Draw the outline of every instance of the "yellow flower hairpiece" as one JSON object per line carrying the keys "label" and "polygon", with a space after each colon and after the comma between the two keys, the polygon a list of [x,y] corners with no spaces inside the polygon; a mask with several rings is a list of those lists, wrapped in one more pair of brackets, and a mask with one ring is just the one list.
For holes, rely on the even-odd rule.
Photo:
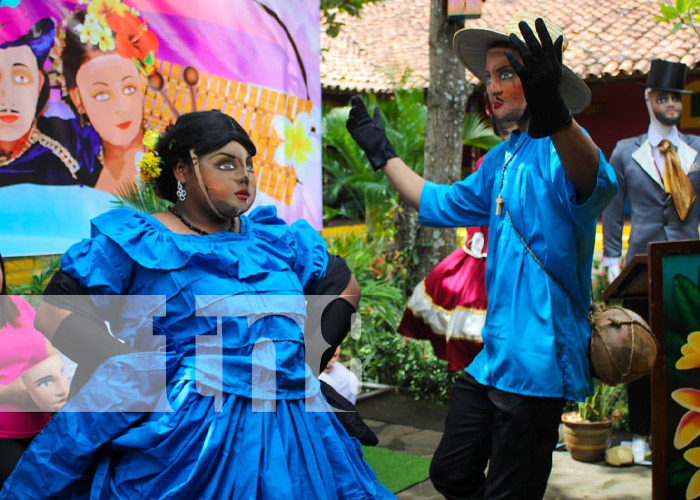
{"label": "yellow flower hairpiece", "polygon": [[150,129],[145,132],[143,137],[142,142],[149,150],[154,151],[157,149],[158,143],[161,137],[160,133],[156,130]]}
{"label": "yellow flower hairpiece", "polygon": [[152,129],[145,132],[142,141],[143,144],[149,149],[138,162],[140,180],[146,184],[154,182],[160,175],[162,171],[161,164],[161,159],[156,150],[161,136],[157,130]]}
{"label": "yellow flower hairpiece", "polygon": [[147,152],[142,158],[139,163],[140,173],[142,180],[147,183],[153,181],[160,176],[162,170],[160,166],[160,159],[154,152]]}

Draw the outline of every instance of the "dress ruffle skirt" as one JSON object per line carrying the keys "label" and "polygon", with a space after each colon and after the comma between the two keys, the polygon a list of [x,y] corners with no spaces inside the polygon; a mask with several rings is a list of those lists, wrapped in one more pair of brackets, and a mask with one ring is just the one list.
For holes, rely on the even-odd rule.
{"label": "dress ruffle skirt", "polygon": [[481,332],[485,321],[486,305],[485,274],[486,262],[485,245],[488,228],[468,228],[468,245],[456,250],[437,265],[415,288],[409,300],[397,332],[412,338],[429,340],[434,348],[435,355],[448,361],[448,369],[452,371],[466,368],[483,347]]}
{"label": "dress ruffle skirt", "polygon": [[[256,400],[226,393],[216,395],[205,387],[196,388],[194,381],[182,378],[174,386],[168,386],[166,399],[151,368],[159,363],[150,352],[113,358],[103,364],[82,391],[54,416],[45,429],[37,436],[0,494],[2,500],[135,499],[313,499],[382,499],[395,497],[378,482],[372,470],[363,460],[359,442],[348,435],[319,393],[305,400]],[[139,406],[171,411],[121,411],[134,402]]]}

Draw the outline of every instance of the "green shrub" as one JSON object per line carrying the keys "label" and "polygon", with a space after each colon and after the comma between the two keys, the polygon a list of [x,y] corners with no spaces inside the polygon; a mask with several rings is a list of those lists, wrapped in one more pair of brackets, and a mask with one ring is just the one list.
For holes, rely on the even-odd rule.
{"label": "green shrub", "polygon": [[359,309],[359,320],[354,326],[351,334],[343,345],[343,354],[348,357],[359,359],[363,370],[362,377],[364,381],[395,385],[402,391],[420,399],[435,402],[447,402],[450,389],[459,373],[447,372],[447,363],[434,355],[429,341],[409,339],[396,333],[405,308],[407,299],[403,291],[403,275],[400,260],[385,257],[387,236],[371,237],[364,235],[348,235],[343,237],[329,239],[329,251],[344,258],[362,289],[362,298]]}

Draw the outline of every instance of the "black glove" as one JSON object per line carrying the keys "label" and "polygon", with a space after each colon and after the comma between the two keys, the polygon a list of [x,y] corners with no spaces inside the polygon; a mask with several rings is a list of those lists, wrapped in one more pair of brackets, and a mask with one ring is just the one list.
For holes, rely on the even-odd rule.
{"label": "black glove", "polygon": [[572,120],[571,112],[562,97],[559,88],[562,78],[562,51],[563,35],[553,43],[543,20],[539,18],[534,22],[541,44],[537,39],[528,24],[523,21],[519,22],[519,27],[527,46],[516,34],[510,33],[509,38],[511,43],[523,59],[522,64],[512,53],[506,52],[505,54],[514,70],[520,78],[530,114],[530,119],[528,133],[532,138],[540,138],[549,136],[567,126]]}
{"label": "black glove", "polygon": [[352,96],[351,101],[352,107],[350,111],[346,126],[352,137],[360,147],[366,154],[373,169],[378,170],[384,167],[388,160],[397,156],[393,148],[386,135],[385,128],[381,118],[379,108],[375,107],[373,121],[369,115],[366,107],[360,96]]}

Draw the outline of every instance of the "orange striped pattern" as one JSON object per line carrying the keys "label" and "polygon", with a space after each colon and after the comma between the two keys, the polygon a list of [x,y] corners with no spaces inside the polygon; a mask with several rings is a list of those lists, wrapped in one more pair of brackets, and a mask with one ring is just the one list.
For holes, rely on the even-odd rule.
{"label": "orange striped pattern", "polygon": [[[300,112],[310,113],[313,105],[310,100],[302,99],[282,93],[209,74],[200,72],[196,93],[197,110],[217,109],[228,114],[238,121],[248,134],[258,150],[255,161],[255,166],[259,190],[278,201],[290,205],[297,180],[293,168],[281,166],[273,161],[275,151],[282,141],[277,135],[272,125],[274,115],[283,115],[293,122]],[[144,77],[143,84],[145,90],[144,109],[144,119],[147,128],[162,130],[169,124],[175,121],[176,117],[171,108],[163,97],[163,91],[179,113],[192,111],[191,96],[192,89],[184,82],[180,65],[156,59],[156,67],[165,80],[162,92],[156,92],[148,86]]]}

